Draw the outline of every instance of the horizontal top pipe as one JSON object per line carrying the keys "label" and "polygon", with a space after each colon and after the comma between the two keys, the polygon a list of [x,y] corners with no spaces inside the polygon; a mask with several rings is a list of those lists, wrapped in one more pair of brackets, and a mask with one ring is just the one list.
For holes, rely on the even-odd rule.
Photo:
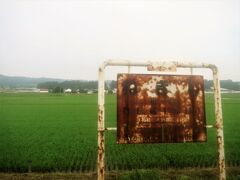
{"label": "horizontal top pipe", "polygon": [[109,60],[103,62],[102,66],[99,68],[102,70],[106,68],[108,66],[133,66],[146,67],[150,65],[157,64],[160,66],[165,66],[170,64],[171,65],[181,68],[209,68],[213,70],[215,72],[217,71],[217,67],[213,64],[203,63],[196,63],[180,61],[165,61],[167,60],[161,61],[155,61],[139,62],[135,62],[128,60],[113,60],[109,59]]}

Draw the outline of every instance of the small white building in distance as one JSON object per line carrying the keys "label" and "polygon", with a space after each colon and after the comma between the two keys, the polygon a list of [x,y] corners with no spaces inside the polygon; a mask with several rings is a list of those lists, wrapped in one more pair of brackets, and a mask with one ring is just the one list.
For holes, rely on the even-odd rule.
{"label": "small white building in distance", "polygon": [[88,90],[87,93],[88,94],[93,94],[93,91],[92,90]]}
{"label": "small white building in distance", "polygon": [[71,93],[73,91],[69,88],[67,89],[65,89],[64,92],[67,93]]}
{"label": "small white building in distance", "polygon": [[48,93],[50,91],[47,89],[40,89],[40,91],[38,92],[43,93]]}

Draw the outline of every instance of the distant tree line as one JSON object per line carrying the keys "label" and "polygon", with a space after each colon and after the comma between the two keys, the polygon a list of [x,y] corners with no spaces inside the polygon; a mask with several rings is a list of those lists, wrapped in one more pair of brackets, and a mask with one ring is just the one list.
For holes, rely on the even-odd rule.
{"label": "distant tree line", "polygon": [[[221,80],[220,82],[221,88],[223,88],[236,91],[240,91],[240,83],[238,82],[234,82],[231,80]],[[205,91],[206,90],[210,90],[211,88],[212,86],[213,88],[213,80],[204,80]]]}
{"label": "distant tree line", "polygon": [[66,89],[70,88],[73,92],[79,91],[80,92],[85,92],[87,90],[92,89],[90,90],[97,89],[98,87],[98,82],[96,81],[87,81],[71,80],[72,81],[67,81],[59,82],[55,81],[39,83],[37,86],[37,88],[42,89],[49,89],[50,92],[57,93],[61,93]]}
{"label": "distant tree line", "polygon": [[[1,75],[0,73],[0,89],[8,88],[12,89],[17,88],[35,88],[37,87],[41,89],[48,89],[54,92],[63,92],[63,90],[69,88],[73,91],[79,90],[80,91],[92,90],[97,89],[98,83],[97,81],[74,80],[71,80],[67,81],[63,79],[44,78],[40,78],[18,77]],[[235,82],[231,80],[221,80],[221,87],[227,89],[240,91],[240,82]],[[116,81],[112,80],[114,81],[106,81],[105,85],[105,89],[110,91],[116,88]],[[205,90],[210,90],[213,85],[213,81],[211,80],[205,80]]]}
{"label": "distant tree line", "polygon": [[[88,90],[92,90],[95,92],[97,91],[98,87],[98,81],[85,81],[73,80],[69,80],[71,81],[67,81],[59,82],[55,81],[39,83],[37,86],[37,88],[42,89],[47,89],[50,91],[48,92],[57,93],[61,93],[66,89],[70,88],[72,91],[73,92],[80,92],[84,93],[88,91]],[[106,81],[105,85],[105,89],[111,91],[116,88],[116,81]]]}
{"label": "distant tree line", "polygon": [[[64,89],[70,88],[73,92],[79,91],[77,92],[85,92],[88,90],[97,90],[98,88],[98,81],[88,81],[70,80],[72,81],[67,81],[59,82],[55,81],[39,83],[37,86],[37,88],[42,89],[49,89],[50,92],[57,93],[61,93],[65,90]],[[240,83],[238,82],[234,82],[231,80],[221,80],[221,88],[225,88],[226,89],[240,91]],[[117,82],[113,80],[111,81],[106,81],[105,85],[105,89],[111,91],[116,88]],[[213,81],[211,80],[204,80],[205,91],[206,90],[211,90],[211,87],[213,87]]]}

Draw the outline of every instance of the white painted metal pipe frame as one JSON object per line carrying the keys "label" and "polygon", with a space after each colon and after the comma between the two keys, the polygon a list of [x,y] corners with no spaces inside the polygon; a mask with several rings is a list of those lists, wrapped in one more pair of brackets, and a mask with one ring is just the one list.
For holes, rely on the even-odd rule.
{"label": "white painted metal pipe frame", "polygon": [[213,74],[214,93],[215,105],[215,123],[217,140],[218,154],[218,160],[219,180],[225,180],[226,178],[225,167],[224,146],[223,128],[222,111],[221,100],[220,85],[218,68],[214,64],[198,63],[191,63],[172,61],[174,62],[169,62],[165,61],[161,62],[141,62],[121,61],[117,61],[109,60],[105,61],[99,69],[98,92],[98,157],[97,162],[98,176],[98,180],[104,180],[105,176],[105,172],[104,157],[105,153],[104,136],[104,131],[106,130],[104,126],[105,117],[104,116],[105,112],[104,105],[105,98],[104,87],[105,78],[104,80],[104,71],[107,66],[124,66],[131,67],[129,66],[147,67],[153,70],[163,71],[166,70],[176,70],[176,68],[207,68],[212,70]]}

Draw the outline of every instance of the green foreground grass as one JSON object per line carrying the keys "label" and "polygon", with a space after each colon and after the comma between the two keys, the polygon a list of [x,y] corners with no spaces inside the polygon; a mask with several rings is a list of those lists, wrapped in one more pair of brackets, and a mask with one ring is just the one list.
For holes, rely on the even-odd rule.
{"label": "green foreground grass", "polygon": [[[97,146],[97,95],[77,95],[35,94],[2,94],[0,96],[0,172],[26,172],[30,171],[37,172],[92,172],[96,171]],[[215,129],[208,129],[208,141],[204,143],[161,144],[120,145],[116,144],[116,132],[106,132],[106,171],[113,171],[159,168],[163,170],[171,168],[179,169],[188,167],[199,168],[207,167],[212,168],[216,167],[217,159],[217,146],[216,142]],[[240,123],[240,94],[222,94],[225,146],[226,162],[227,166],[240,168],[240,135],[239,131]],[[114,95],[106,95],[106,127],[116,127],[116,99]],[[214,103],[212,94],[206,94],[206,102],[207,120],[208,124],[214,124]]]}

